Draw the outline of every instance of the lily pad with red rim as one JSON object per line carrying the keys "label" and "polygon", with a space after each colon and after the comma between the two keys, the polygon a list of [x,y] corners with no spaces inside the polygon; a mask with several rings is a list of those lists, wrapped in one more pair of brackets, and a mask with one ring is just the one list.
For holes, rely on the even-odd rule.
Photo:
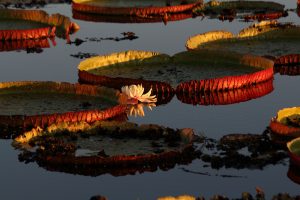
{"label": "lily pad with red rim", "polygon": [[248,55],[243,55],[235,53],[226,53],[218,51],[206,51],[182,52],[171,57],[165,54],[155,52],[135,51],[128,51],[95,57],[87,59],[81,62],[78,67],[79,71],[79,78],[80,82],[86,83],[103,85],[119,89],[124,85],[137,84],[141,84],[147,89],[152,88],[154,94],[160,94],[169,93],[176,89],[176,92],[190,93],[193,92],[226,90],[250,86],[257,83],[266,81],[273,78],[273,61],[261,57]]}
{"label": "lily pad with red rim", "polygon": [[76,19],[85,21],[96,22],[120,23],[151,23],[162,22],[165,24],[169,23],[167,22],[178,21],[188,19],[193,17],[192,13],[190,12],[178,13],[171,14],[167,13],[161,15],[145,16],[137,16],[131,15],[127,16],[119,15],[104,15],[94,14],[79,12],[75,10],[72,10],[73,18]]}
{"label": "lily pad with red rim", "polygon": [[270,128],[273,133],[280,136],[291,138],[299,137],[300,135],[300,128],[299,124],[300,116],[300,107],[293,107],[291,108],[285,108],[281,110],[278,111],[277,116],[272,119],[270,123]]}
{"label": "lily pad with red rim", "polygon": [[52,37],[56,35],[62,37],[66,37],[73,32],[79,29],[78,25],[72,22],[71,22],[69,18],[59,14],[48,15],[45,11],[37,10],[28,10],[6,9],[0,9],[0,36],[1,40],[17,40],[36,39]]}
{"label": "lily pad with red rim", "polygon": [[238,35],[234,35],[234,34],[223,30],[210,32],[199,34],[189,38],[186,43],[187,50],[212,49],[216,49],[227,52],[228,51],[240,53],[249,53],[257,55],[262,55],[279,56],[298,53],[300,49],[300,27],[289,23],[285,23],[283,24],[276,21],[264,21],[258,24],[254,24],[240,31]]}
{"label": "lily pad with red rim", "polygon": [[139,125],[127,122],[109,122],[103,121],[92,124],[80,123],[72,123],[54,124],[44,130],[40,129],[34,129],[16,138],[12,145],[24,151],[20,156],[21,160],[25,161],[32,158],[41,166],[52,171],[59,171],[76,174],[95,176],[108,173],[117,176],[131,174],[135,174],[136,172],[155,171],[159,168],[166,170],[173,168],[177,164],[187,164],[196,158],[197,154],[193,146],[195,135],[191,129],[184,129],[176,130],[161,126],[155,125]]}
{"label": "lily pad with red rim", "polygon": [[23,82],[8,82],[0,83],[0,99],[1,103],[0,124],[2,130],[6,129],[7,131],[2,131],[2,136],[6,137],[5,132],[11,132],[8,130],[21,128],[27,130],[33,127],[45,127],[57,122],[71,122],[84,121],[89,123],[110,118],[122,113],[126,111],[126,105],[119,105],[117,91],[112,89],[101,87],[68,83],[52,82],[25,81]]}
{"label": "lily pad with red rim", "polygon": [[99,1],[93,0],[73,0],[72,5],[72,9],[76,11],[87,13],[106,15],[130,15],[141,16],[160,15],[166,13],[178,13],[188,11],[198,5],[202,4],[202,1],[192,0],[184,0],[168,1],[146,0],[139,1],[139,0],[128,1],[118,0],[103,0]]}
{"label": "lily pad with red rim", "polygon": [[296,75],[300,75],[300,54],[289,54],[291,55],[286,55],[276,58],[274,66],[274,71],[281,74],[282,75],[288,75],[292,76]]}
{"label": "lily pad with red rim", "polygon": [[300,138],[295,138],[297,139],[294,139],[287,143],[287,145],[288,149],[291,162],[293,164],[299,167],[300,165]]}
{"label": "lily pad with red rim", "polygon": [[218,1],[214,0],[206,3],[202,6],[197,7],[192,10],[195,15],[203,15],[208,16],[211,18],[218,18],[223,21],[227,20],[231,21],[235,19],[243,19],[246,21],[258,20],[258,21],[270,19],[277,19],[281,17],[285,17],[288,13],[284,9],[284,5],[275,2],[263,1]]}

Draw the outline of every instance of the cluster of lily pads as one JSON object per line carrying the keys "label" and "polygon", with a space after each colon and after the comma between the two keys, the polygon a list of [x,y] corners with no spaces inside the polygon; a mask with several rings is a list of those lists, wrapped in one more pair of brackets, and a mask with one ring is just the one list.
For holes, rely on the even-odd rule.
{"label": "cluster of lily pads", "polygon": [[[254,167],[261,168],[269,164],[279,163],[287,156],[282,146],[275,144],[270,135],[226,135],[219,141],[200,138],[190,129],[175,130],[170,128],[156,125],[139,125],[127,122],[127,114],[136,113],[143,116],[143,105],[150,107],[167,103],[175,96],[184,103],[206,105],[220,105],[236,103],[260,97],[273,91],[274,72],[293,75],[298,74],[300,61],[299,50],[300,27],[289,23],[280,23],[276,21],[262,21],[242,30],[237,35],[223,30],[204,33],[189,38],[186,43],[187,51],[178,53],[172,56],[158,52],[140,51],[133,50],[92,57],[81,62],[78,67],[79,84],[57,82],[43,82],[33,81],[0,83],[0,98],[5,104],[1,107],[0,124],[2,138],[14,138],[13,146],[21,150],[19,161],[30,162],[35,161],[42,167],[52,171],[60,171],[93,176],[109,173],[117,176],[161,169],[171,169],[177,164],[188,164],[198,157],[204,162],[210,163],[212,168],[228,167],[239,168]],[[187,16],[206,15],[217,15],[221,20],[236,18],[237,12],[252,11],[253,15],[243,15],[245,21],[272,19],[286,16],[287,12],[282,5],[276,3],[239,1],[235,2],[221,2],[213,0],[207,3],[182,0],[149,6],[147,1],[132,1],[138,6],[120,7],[117,1],[74,0],[72,6],[75,18],[100,21],[106,19],[104,15],[117,15],[114,19],[119,20],[118,16],[126,16],[139,22],[159,19],[168,20],[176,14],[183,18]],[[4,27],[0,31],[0,50],[26,49],[38,46],[42,48],[49,47],[48,38],[53,39],[56,35],[70,41],[68,35],[78,30],[79,26],[60,14],[49,15],[43,11],[29,10],[0,9],[0,19]],[[271,133],[288,139],[300,136],[300,108],[289,108],[280,111],[270,124]],[[300,166],[300,138],[287,142],[290,157],[293,164]],[[211,155],[198,151],[195,146],[196,141],[210,150],[218,150],[220,154]],[[247,147],[252,156],[239,155],[238,150]],[[113,145],[111,141],[122,141],[127,148],[120,150],[120,142]],[[54,99],[55,103],[52,107],[48,101],[40,102],[41,99]],[[18,24],[19,29],[9,28],[10,23]],[[67,101],[76,97],[81,102],[79,107],[77,102]],[[256,10],[267,8],[264,14]],[[273,48],[278,48],[283,50],[275,53]]]}
{"label": "cluster of lily pads", "polygon": [[[239,198],[234,198],[234,200],[263,200],[267,199],[262,189],[258,187],[256,189],[256,195],[254,196],[250,194],[252,193],[247,192],[243,192]],[[196,196],[186,195],[181,195],[179,196],[170,196],[160,197],[156,199],[159,200],[204,200],[206,199],[202,196],[194,197]],[[292,196],[286,193],[280,193],[278,194],[273,196],[272,199],[281,200],[295,200],[299,199],[299,195],[295,196]],[[215,195],[211,197],[210,200],[229,200],[231,199],[223,195]],[[91,197],[90,200],[107,200],[109,199],[104,196],[100,195],[98,195]]]}

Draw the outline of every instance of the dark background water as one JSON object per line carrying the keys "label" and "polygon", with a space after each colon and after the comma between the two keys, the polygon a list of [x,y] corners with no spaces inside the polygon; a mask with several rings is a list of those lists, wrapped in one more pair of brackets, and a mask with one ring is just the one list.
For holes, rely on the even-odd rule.
{"label": "dark background water", "polygon": [[[269,165],[262,170],[243,170],[227,169],[215,170],[208,168],[203,168],[203,163],[198,160],[187,166],[177,166],[173,169],[168,171],[162,171],[117,177],[110,175],[103,175],[96,177],[89,177],[56,172],[51,172],[39,167],[35,164],[25,164],[18,161],[18,151],[11,146],[11,140],[0,140],[0,199],[88,199],[93,195],[100,194],[112,199],[154,199],[160,196],[185,194],[198,195],[209,197],[216,193],[238,198],[244,190],[255,194],[255,187],[259,186],[264,189],[268,197],[273,194],[280,192],[299,193],[299,185],[293,182],[286,176],[289,163],[287,158],[285,161],[286,165]],[[86,52],[98,54],[103,54],[131,49],[149,50],[167,53],[171,55],[185,50],[184,43],[189,36],[208,31],[225,29],[236,33],[241,29],[250,25],[236,20],[232,22],[224,22],[214,19],[206,19],[197,18],[173,22],[169,22],[166,26],[162,23],[128,24],[90,22],[74,20],[82,28],[70,39],[90,37],[121,37],[120,33],[126,31],[134,31],[139,38],[135,40],[115,42],[113,41],[87,42],[77,47],[73,45],[68,45],[65,40],[56,39],[57,45],[48,49],[40,54],[28,54],[24,51],[18,52],[1,52],[0,81],[37,80],[43,80],[77,82],[77,66],[81,60],[70,56],[79,52]],[[250,133],[261,134],[267,127],[271,118],[276,115],[277,110],[286,107],[298,106],[300,97],[299,87],[300,77],[293,77],[276,75],[274,82],[274,91],[266,96],[243,103],[223,106],[194,106],[182,103],[175,98],[168,104],[154,108],[152,112],[146,111],[144,118],[129,117],[131,121],[141,123],[153,123],[176,128],[190,127],[197,132],[216,139],[230,133]],[[63,4],[48,4],[45,9],[49,14],[57,12],[72,17],[71,5]],[[291,21],[299,25],[299,17],[294,13],[290,13],[283,21]],[[185,172],[180,167],[201,172],[209,172],[212,176],[197,175]],[[288,1],[277,1],[285,4],[289,8],[296,8],[295,0]],[[239,178],[224,178],[213,174],[239,175]]]}

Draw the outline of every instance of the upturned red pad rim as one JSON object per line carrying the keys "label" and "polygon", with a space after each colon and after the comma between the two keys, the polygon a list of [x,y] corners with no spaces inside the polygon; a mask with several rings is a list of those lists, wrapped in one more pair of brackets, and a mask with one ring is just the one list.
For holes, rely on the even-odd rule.
{"label": "upturned red pad rim", "polygon": [[291,108],[285,108],[279,111],[278,110],[277,116],[271,119],[270,124],[270,128],[273,134],[280,136],[292,138],[299,137],[300,135],[300,128],[287,125],[281,121],[286,117],[290,116],[294,114],[297,114],[298,112],[299,107],[293,107]]}
{"label": "upturned red pad rim", "polygon": [[75,10],[82,12],[92,13],[96,14],[113,15],[135,15],[140,16],[155,15],[159,15],[165,13],[177,13],[184,12],[190,10],[200,3],[194,3],[186,5],[171,6],[159,7],[147,7],[143,8],[129,7],[119,7],[121,8],[113,7],[102,7],[87,5],[72,2],[72,8]]}
{"label": "upturned red pad rim", "polygon": [[273,80],[269,80],[269,81],[261,83],[248,87],[218,92],[200,92],[196,93],[192,91],[189,93],[190,92],[185,93],[178,91],[177,91],[176,95],[178,99],[182,102],[187,104],[198,105],[225,105],[243,102],[258,98],[266,95],[270,93],[274,90],[273,84]]}
{"label": "upturned red pad rim", "polygon": [[[21,41],[22,40],[6,41],[0,41],[0,52],[3,51],[11,51],[23,49],[34,48],[38,47],[39,48],[50,48],[50,45],[48,39],[44,38],[46,39],[31,40],[27,40]],[[55,42],[53,40],[52,44],[55,46]]]}
{"label": "upturned red pad rim", "polygon": [[58,32],[57,28],[62,29],[66,38],[70,33],[74,32],[79,29],[78,25],[72,22],[71,22],[69,18],[59,14],[48,15],[45,11],[37,10],[29,10],[7,9],[0,9],[0,18],[3,19],[23,20],[27,21],[38,22],[45,25],[45,27],[28,29],[20,30],[22,29],[16,30],[0,30],[0,40],[34,40],[38,39],[55,37]]}
{"label": "upturned red pad rim", "polygon": [[276,58],[275,60],[274,69],[275,73],[279,73],[281,75],[287,75],[291,76],[298,75],[300,74],[300,54],[288,54],[290,55],[286,55]]}
{"label": "upturned red pad rim", "polygon": [[72,9],[76,11],[95,14],[110,15],[130,15],[141,16],[154,15],[158,15],[166,13],[178,13],[187,11],[191,10],[196,6],[200,4],[202,4],[202,2],[197,2],[189,4],[183,5],[170,6],[158,7],[152,6],[154,7],[148,6],[150,7],[105,7],[89,5],[82,3],[77,3],[73,1],[72,4]]}
{"label": "upturned red pad rim", "polygon": [[124,105],[119,105],[118,101],[117,92],[111,89],[100,87],[88,85],[74,84],[63,82],[51,82],[29,81],[24,81],[22,82],[8,82],[0,83],[1,89],[6,89],[11,87],[15,88],[28,87],[25,91],[29,92],[39,87],[51,92],[59,93],[80,95],[95,96],[100,96],[103,92],[103,94],[107,93],[110,95],[114,95],[116,96],[111,96],[112,100],[115,99],[115,106],[113,106],[104,110],[92,110],[69,112],[64,113],[46,114],[29,116],[25,115],[0,115],[0,123],[8,126],[15,127],[22,127],[27,128],[38,127],[45,127],[54,123],[67,122],[78,122],[82,121],[90,123],[96,121],[105,120],[113,117],[125,112],[127,107]]}
{"label": "upturned red pad rim", "polygon": [[130,16],[110,15],[100,15],[87,13],[79,12],[75,10],[72,10],[73,18],[76,19],[85,21],[98,22],[120,23],[149,23],[162,22],[166,24],[173,21],[178,21],[188,19],[193,17],[192,13],[188,12],[170,14],[166,14],[155,16],[148,17],[146,16]]}
{"label": "upturned red pad rim", "polygon": [[[290,141],[286,144],[288,149],[288,151],[290,158],[291,163],[295,166],[300,167],[300,157],[299,152],[295,153],[294,150],[295,152],[294,145],[298,143],[299,143],[300,139],[300,137],[296,138]],[[300,148],[296,148],[297,151]]]}

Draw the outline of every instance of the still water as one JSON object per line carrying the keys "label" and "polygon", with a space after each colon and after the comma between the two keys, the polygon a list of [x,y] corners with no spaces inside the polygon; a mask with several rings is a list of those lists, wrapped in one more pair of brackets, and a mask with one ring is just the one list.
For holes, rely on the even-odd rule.
{"label": "still water", "polygon": [[[221,194],[231,197],[239,198],[242,192],[247,191],[254,194],[256,185],[263,188],[268,198],[280,192],[288,192],[294,195],[299,193],[299,185],[290,180],[287,175],[290,160],[284,159],[283,164],[269,165],[261,169],[243,169],[239,170],[222,168],[219,170],[203,167],[203,161],[195,160],[187,166],[179,166],[167,171],[146,172],[146,173],[116,177],[109,174],[93,177],[48,171],[34,163],[25,164],[18,161],[18,151],[11,146],[12,140],[0,140],[0,199],[42,199],[46,200],[61,199],[88,199],[94,195],[100,194],[112,200],[118,199],[147,200],[155,199],[160,196],[187,194],[209,198],[215,194]],[[81,28],[77,33],[71,36],[71,40],[90,38],[121,37],[121,32],[132,31],[140,38],[130,41],[126,40],[117,42],[108,40],[103,40],[99,42],[88,41],[78,46],[66,44],[65,40],[56,38],[56,46],[44,49],[42,53],[27,53],[23,51],[0,52],[1,81],[12,81],[31,80],[77,82],[77,66],[81,60],[70,55],[80,52],[84,53],[105,54],[131,49],[157,51],[171,55],[185,50],[185,42],[188,37],[203,32],[215,30],[227,30],[235,33],[251,24],[235,20],[231,22],[198,17],[199,18],[170,22],[166,26],[162,22],[156,23],[144,23],[136,24],[82,21],[73,19]],[[198,133],[208,137],[218,139],[227,134],[234,133],[246,133],[261,134],[267,127],[271,118],[276,115],[277,110],[286,107],[299,106],[300,93],[299,88],[300,76],[283,76],[276,74],[273,82],[274,91],[260,98],[245,102],[231,105],[207,106],[200,105],[196,106],[182,103],[175,97],[168,104],[159,106],[150,111],[145,110],[145,117],[130,117],[129,120],[140,124],[145,123],[152,123],[175,128],[192,128]],[[48,4],[44,9],[49,14],[58,12],[72,18],[72,11],[69,4]],[[288,16],[279,21],[300,23],[297,13],[290,12]],[[276,1],[286,5],[286,8],[296,8],[295,0],[287,1]],[[209,173],[210,176],[185,172],[182,168],[203,173]],[[221,177],[220,174],[232,175],[237,177]]]}

